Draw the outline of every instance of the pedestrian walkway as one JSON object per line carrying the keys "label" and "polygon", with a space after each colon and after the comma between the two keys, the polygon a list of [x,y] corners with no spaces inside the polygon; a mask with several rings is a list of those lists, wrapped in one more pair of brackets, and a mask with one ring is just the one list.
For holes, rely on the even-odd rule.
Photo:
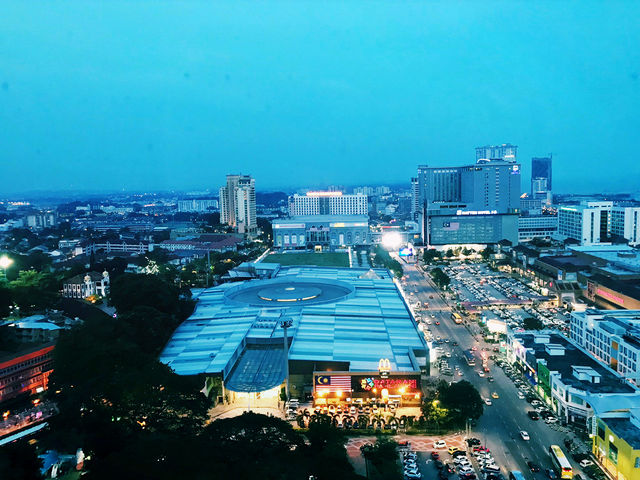
{"label": "pedestrian walkway", "polygon": [[[439,450],[445,450],[450,447],[456,447],[463,450],[466,448],[462,434],[455,433],[442,436],[408,435],[403,434],[391,436],[394,441],[398,442],[409,441],[411,450],[419,452],[430,452],[435,450],[433,446],[434,442],[438,440],[445,440],[447,447]],[[347,453],[352,457],[360,455],[360,447],[369,443],[375,443],[377,437],[373,436],[364,436],[360,437],[354,437],[349,439],[346,444]]]}

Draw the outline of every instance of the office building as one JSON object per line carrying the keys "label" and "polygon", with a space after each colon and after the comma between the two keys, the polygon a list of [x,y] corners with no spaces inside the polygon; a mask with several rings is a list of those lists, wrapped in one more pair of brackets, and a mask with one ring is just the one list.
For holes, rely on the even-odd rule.
{"label": "office building", "polygon": [[39,230],[55,226],[57,223],[57,218],[55,213],[51,212],[44,212],[40,213],[36,213],[32,214],[26,216],[24,224],[30,229],[35,230]]}
{"label": "office building", "polygon": [[218,209],[219,204],[217,199],[187,199],[183,200],[178,200],[177,205],[179,212],[187,212],[204,213],[213,211]]}
{"label": "office building", "polygon": [[480,158],[476,164],[458,167],[439,167],[419,166],[416,181],[411,183],[414,193],[413,205],[419,210],[416,216],[422,227],[424,242],[430,245],[474,244],[494,244],[505,238],[514,244],[518,244],[518,217],[520,201],[520,165],[509,161]]}
{"label": "office building", "polygon": [[345,247],[369,244],[369,225],[367,216],[357,215],[311,215],[307,216],[298,216],[273,220],[272,224],[274,240],[274,247],[287,250],[292,249],[300,249],[319,248],[331,250]]}
{"label": "office building", "polygon": [[531,195],[535,198],[546,198],[548,192],[552,192],[552,156],[550,155],[547,157],[533,157],[531,161]]}
{"label": "office building", "polygon": [[295,194],[289,197],[289,216],[293,217],[302,216],[327,215],[368,215],[368,210],[367,195],[358,193],[350,195],[337,191],[312,191],[302,195]]}
{"label": "office building", "polygon": [[532,240],[535,238],[541,238],[546,239],[556,235],[558,231],[558,215],[521,215],[518,219],[518,234],[519,242],[527,242]]}
{"label": "office building", "polygon": [[[194,313],[178,327],[160,355],[160,361],[168,365],[179,375],[202,375],[219,378],[230,395],[260,393],[261,398],[277,397],[289,371],[291,396],[302,399],[323,399],[327,404],[350,398],[354,404],[375,399],[396,400],[401,404],[419,405],[421,398],[420,375],[428,366],[428,348],[414,318],[388,271],[381,269],[303,267],[289,267],[270,264],[271,278],[224,284],[205,290],[198,295]],[[288,322],[287,331],[280,327],[284,321]],[[283,347],[286,332],[288,353]]]}
{"label": "office building", "polygon": [[253,234],[257,232],[256,200],[255,191],[255,181],[250,175],[227,175],[227,185],[220,188],[220,205],[221,223],[232,226],[238,233],[247,234]]}
{"label": "office building", "polygon": [[610,213],[613,207],[613,202],[609,201],[598,201],[596,202],[586,202],[579,205],[571,206],[561,206],[558,210],[558,233],[563,236],[575,239],[582,245],[586,246],[599,244],[607,241],[609,229],[609,221]]}
{"label": "office building", "polygon": [[639,220],[640,212],[640,207],[615,206],[611,208],[610,230],[610,234],[626,239],[630,245],[635,246],[640,244],[640,224]]}
{"label": "office building", "polygon": [[489,145],[480,147],[476,147],[476,162],[495,160],[501,160],[506,162],[515,163],[517,160],[517,146],[510,144],[504,144],[500,145]]}
{"label": "office building", "polygon": [[507,359],[521,371],[554,413],[564,421],[586,429],[590,428],[588,421],[593,415],[593,409],[587,400],[590,395],[625,397],[640,403],[640,392],[634,386],[624,382],[614,371],[598,362],[582,349],[563,336],[553,331],[544,331],[516,333],[508,330],[507,341]]}
{"label": "office building", "polygon": [[573,342],[583,348],[604,365],[618,372],[620,376],[640,386],[640,310],[604,310],[588,309],[582,312],[575,312],[571,314],[570,336]]}
{"label": "office building", "polygon": [[0,363],[0,403],[11,399],[23,394],[35,394],[43,392],[47,388],[49,375],[53,372],[53,356],[54,344],[46,344],[28,348],[14,353],[1,352]]}

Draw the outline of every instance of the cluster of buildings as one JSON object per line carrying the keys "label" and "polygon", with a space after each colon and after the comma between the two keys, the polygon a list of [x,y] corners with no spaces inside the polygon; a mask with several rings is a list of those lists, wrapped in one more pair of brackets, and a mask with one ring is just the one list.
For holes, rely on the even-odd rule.
{"label": "cluster of buildings", "polygon": [[640,343],[640,310],[606,310],[589,309],[572,313],[569,339],[552,331],[508,333],[507,343],[508,357],[521,371],[552,410],[565,422],[583,429],[592,439],[592,453],[614,478],[632,479],[637,477],[640,470]]}

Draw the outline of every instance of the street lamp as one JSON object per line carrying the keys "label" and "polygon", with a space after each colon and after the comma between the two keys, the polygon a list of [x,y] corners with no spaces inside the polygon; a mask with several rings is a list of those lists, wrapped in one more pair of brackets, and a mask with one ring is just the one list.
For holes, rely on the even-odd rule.
{"label": "street lamp", "polygon": [[2,255],[0,258],[0,268],[2,268],[4,278],[5,277],[6,279],[6,270],[9,266],[13,264],[13,260],[6,255]]}

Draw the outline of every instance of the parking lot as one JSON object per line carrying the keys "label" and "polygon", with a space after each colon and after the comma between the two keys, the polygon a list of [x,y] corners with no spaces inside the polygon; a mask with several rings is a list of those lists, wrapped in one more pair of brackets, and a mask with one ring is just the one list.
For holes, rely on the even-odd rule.
{"label": "parking lot", "polygon": [[542,296],[527,286],[498,272],[491,271],[487,265],[479,263],[454,263],[442,269],[451,279],[450,289],[457,295],[460,302],[472,305],[524,304],[536,301],[546,301],[547,297]]}

